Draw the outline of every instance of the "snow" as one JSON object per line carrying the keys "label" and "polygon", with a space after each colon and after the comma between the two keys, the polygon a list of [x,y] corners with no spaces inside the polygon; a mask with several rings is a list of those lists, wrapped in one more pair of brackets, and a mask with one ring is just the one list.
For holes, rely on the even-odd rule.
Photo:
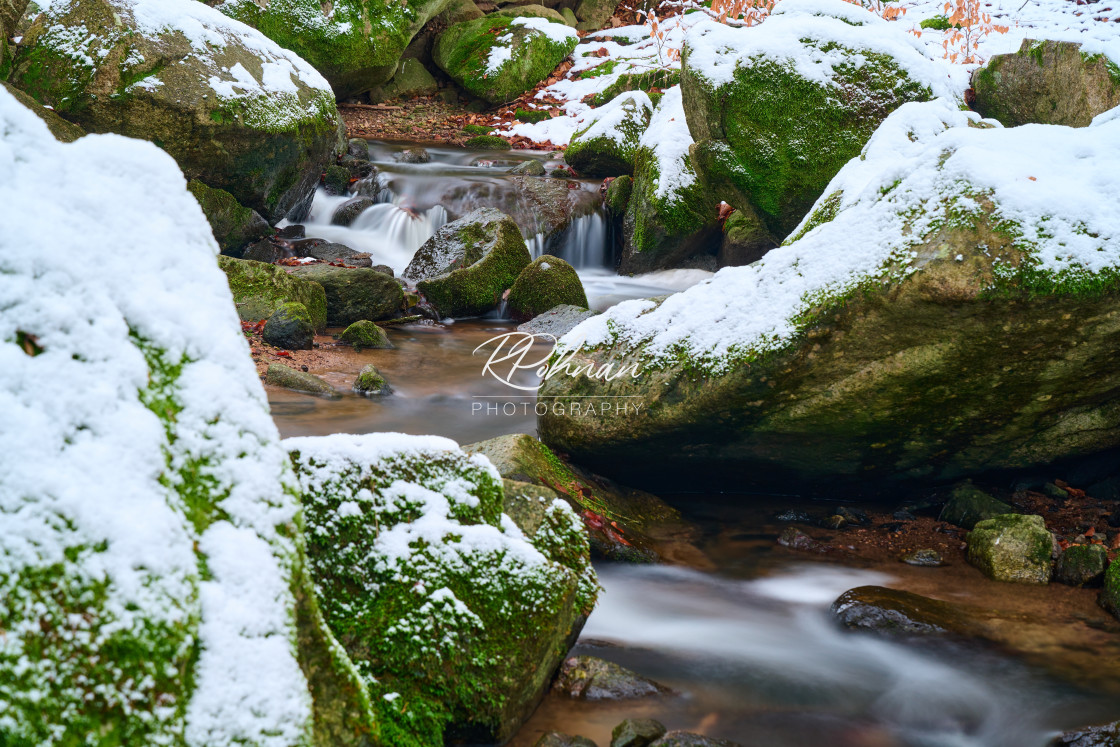
{"label": "snow", "polygon": [[652,150],[658,163],[655,197],[660,200],[670,198],[695,183],[696,175],[689,158],[689,149],[693,141],[686,122],[681,89],[679,85],[666,90],[646,130],[640,139],[639,147]]}
{"label": "snow", "polygon": [[[0,203],[5,205],[5,229],[0,238],[0,467],[0,516],[0,591],[16,621],[0,638],[0,682],[19,685],[4,691],[0,730],[10,735],[51,733],[55,739],[103,697],[123,702],[125,711],[154,726],[147,744],[177,743],[185,730],[192,745],[292,745],[311,719],[309,696],[293,652],[292,599],[286,580],[294,548],[276,530],[294,521],[299,507],[284,489],[289,469],[225,281],[215,261],[218,246],[175,161],[156,146],[113,135],[90,135],[67,145],[56,142],[40,119],[0,90]],[[43,658],[25,649],[28,639],[40,640],[39,618],[50,619],[27,585],[27,575],[56,566],[73,592],[104,582],[105,598],[88,616],[67,615],[75,634]],[[173,644],[165,630],[182,630],[179,659],[93,663],[66,654],[66,645],[98,647],[110,635],[134,635]],[[185,723],[175,718],[175,692],[155,692],[170,666],[185,665],[198,644],[197,679]],[[200,530],[189,520],[181,491],[188,479],[211,497],[220,516]],[[179,369],[177,380],[149,366],[143,348]],[[21,333],[35,336],[43,352],[33,357],[15,342]],[[152,408],[171,398],[177,417],[165,423]],[[204,579],[194,544],[208,555],[211,578]]]}
{"label": "snow", "polygon": [[605,138],[623,146],[633,139],[633,134],[629,135],[623,129],[621,125],[643,121],[654,108],[648,95],[641,91],[623,92],[606,104],[593,110],[586,119],[586,128],[578,133],[577,138],[583,141]]}
{"label": "snow", "polygon": [[1035,124],[1005,129],[960,109],[953,100],[904,104],[887,118],[870,140],[861,156],[848,163],[827,187],[818,205],[838,199],[839,215],[747,267],[724,268],[713,277],[658,304],[644,300],[625,302],[579,325],[559,341],[562,348],[618,344],[627,349],[639,348],[647,363],[669,362],[680,353],[714,374],[766,351],[784,348],[801,332],[797,319],[823,300],[840,296],[870,278],[898,279],[916,270],[913,247],[951,218],[950,212],[978,208],[977,197],[991,198],[995,219],[1014,223],[1023,236],[1016,244],[1025,249],[1038,268],[1060,278],[1082,279],[1120,265],[1120,207],[1112,197],[1120,192],[1120,154],[1114,146],[1120,136],[1120,116],[1099,117],[1088,129]]}
{"label": "snow", "polygon": [[566,45],[574,39],[578,39],[578,32],[565,24],[538,17],[515,17],[510,25],[520,26],[543,35],[552,42],[559,45]]}

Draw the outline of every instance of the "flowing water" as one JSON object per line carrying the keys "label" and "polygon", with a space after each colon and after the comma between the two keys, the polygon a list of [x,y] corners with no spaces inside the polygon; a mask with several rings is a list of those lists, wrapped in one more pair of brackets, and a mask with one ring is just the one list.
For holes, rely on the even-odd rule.
{"label": "flowing water", "polygon": [[[827,608],[843,590],[866,584],[887,584],[927,594],[982,599],[994,593],[1042,615],[1053,600],[1046,590],[991,584],[970,569],[915,569],[896,563],[891,566],[846,567],[838,563],[811,562],[774,544],[779,529],[770,518],[783,499],[677,496],[671,501],[702,529],[701,546],[717,570],[599,565],[604,592],[574,651],[612,660],[671,687],[677,695],[629,703],[583,703],[549,695],[512,743],[512,747],[531,747],[542,732],[552,729],[590,737],[606,747],[612,727],[624,718],[654,717],[669,726],[729,739],[750,747],[1042,747],[1057,730],[1120,718],[1117,701],[1090,693],[985,645],[945,641],[899,642],[842,632],[830,619]],[[334,402],[269,388],[274,419],[285,436],[382,431],[445,435],[464,444],[508,433],[535,433],[535,373],[521,370],[509,386],[484,372],[489,341],[516,328],[502,319],[474,319],[441,326],[412,326],[386,329],[395,349],[343,354],[318,373],[347,394]],[[577,267],[593,307],[600,311],[625,299],[656,296],[690,287],[711,274],[693,269],[622,278],[611,270],[616,248],[610,221],[598,206],[596,183],[583,181],[573,191],[573,221],[564,232],[545,237],[533,212],[523,208],[506,172],[524,158],[550,163],[547,153],[485,154],[431,147],[432,163],[408,165],[393,160],[402,147],[373,143],[370,152],[380,169],[377,203],[347,228],[329,225],[332,212],[344,199],[317,194],[306,232],[371,253],[374,262],[402,271],[417,248],[443,224],[481,206],[495,206],[514,215],[534,254],[554,252]],[[371,399],[349,393],[349,385],[365,363],[375,363],[394,387],[393,396]],[[1090,591],[1066,590],[1072,604],[1088,605]],[[550,346],[537,343],[530,358],[547,356]]]}

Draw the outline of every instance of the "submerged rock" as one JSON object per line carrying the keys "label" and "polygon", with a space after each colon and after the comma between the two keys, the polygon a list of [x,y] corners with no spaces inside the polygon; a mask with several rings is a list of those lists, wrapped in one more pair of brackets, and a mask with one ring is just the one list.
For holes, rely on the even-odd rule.
{"label": "submerged rock", "polygon": [[874,586],[864,586],[849,590],[840,596],[831,607],[831,613],[840,624],[847,628],[891,635],[943,635],[948,633],[963,634],[972,627],[967,617],[959,614],[953,605],[904,591]]}
{"label": "submerged rock", "polygon": [[266,372],[265,383],[299,392],[316,395],[329,399],[340,399],[341,395],[334,387],[319,377],[303,371],[296,370],[282,364],[270,364]]}
{"label": "submerged rock", "polygon": [[110,132],[154,142],[175,158],[186,177],[226,191],[270,221],[305,212],[319,176],[337,140],[339,121],[331,87],[314,69],[295,54],[202,3],[183,3],[172,18],[158,0],[73,0],[52,5],[26,32],[12,70],[10,82],[89,132]]}
{"label": "submerged rock", "polygon": [[[1120,119],[1102,119],[1082,130],[1040,125],[1024,129],[977,128],[977,116],[942,102],[906,104],[888,118],[859,159],[849,162],[792,240],[748,267],[725,268],[708,281],[670,297],[619,304],[572,331],[572,346],[561,351],[570,370],[628,372],[609,380],[582,375],[552,377],[541,384],[539,402],[549,409],[537,420],[542,440],[589,468],[637,486],[663,485],[686,474],[688,489],[708,486],[833,492],[842,483],[867,491],[895,490],[899,484],[955,480],[997,469],[1027,469],[1120,446],[1120,373],[1110,361],[1120,338],[1120,250],[1107,237],[1120,230],[1120,214],[1108,207],[1100,183],[1120,184],[1120,170],[1111,166]],[[627,397],[628,412],[590,415],[573,407],[576,394]],[[1052,193],[1079,185],[1075,196],[1055,204]]]}
{"label": "submerged rock", "polygon": [[976,487],[969,480],[955,486],[940,516],[942,520],[967,529],[972,529],[979,521],[1006,514],[1016,514],[1015,508],[993,497]]}
{"label": "submerged rock", "polygon": [[417,282],[417,287],[442,316],[469,316],[482,314],[496,307],[504,291],[512,285],[520,273],[531,261],[527,247],[519,229],[512,219],[497,210],[485,207],[443,226],[417,252],[403,273],[403,277]]}
{"label": "submerged rock", "polygon": [[969,562],[994,580],[1019,583],[1046,584],[1050,581],[1052,569],[1051,558],[1054,546],[1052,537],[1041,516],[1010,514],[983,520],[976,524],[967,537]]}
{"label": "submerged rock", "polygon": [[352,387],[355,392],[368,396],[379,396],[391,394],[393,389],[378,369],[373,364],[366,364],[361,370]]}
{"label": "submerged rock", "polygon": [[390,349],[394,347],[382,329],[372,321],[360,320],[349,325],[339,336],[339,342],[351,345],[357,351],[364,349]]}
{"label": "submerged rock", "polygon": [[274,265],[220,256],[217,263],[226,275],[238,314],[243,321],[256,321],[268,318],[285,304],[291,302],[300,303],[307,309],[315,331],[322,330],[327,325],[327,307],[326,296],[322,285],[287,273],[283,268]]}
{"label": "submerged rock", "polygon": [[569,657],[562,663],[553,686],[553,691],[563,694],[573,699],[592,701],[635,699],[671,693],[668,689],[612,662],[589,656]]}
{"label": "submerged rock", "polygon": [[610,747],[646,747],[659,738],[665,735],[667,731],[666,727],[658,721],[651,719],[627,719],[616,726],[612,731]]}
{"label": "submerged rock", "polygon": [[976,69],[972,76],[972,86],[976,95],[974,108],[984,116],[996,119],[1008,127],[1034,123],[1086,127],[1099,114],[1120,105],[1120,75],[1115,61],[1102,54],[1086,54],[1078,43],[1061,41],[1024,39],[1018,52],[993,56],[984,67]]}
{"label": "submerged rock", "polygon": [[511,287],[507,298],[509,312],[513,319],[524,322],[560,305],[570,305],[586,310],[588,302],[581,280],[573,267],[560,258],[545,254],[534,260],[522,270]]}
{"label": "submerged rock", "polygon": [[519,529],[502,513],[503,487],[496,470],[482,457],[469,457],[447,439],[393,434],[287,439],[299,483],[307,527],[309,564],[326,620],[361,672],[386,745],[438,745],[464,734],[479,742],[505,742],[535,707],[596,599],[597,583],[579,523],[565,503],[554,501],[546,506],[546,518],[535,532]]}
{"label": "submerged rock", "polygon": [[460,86],[471,94],[493,104],[511,101],[543,80],[573,51],[578,41],[576,32],[563,23],[550,21],[543,18],[513,18],[501,15],[489,15],[453,25],[438,36],[432,53],[434,62]]}
{"label": "submerged rock", "polygon": [[279,348],[291,350],[309,350],[313,348],[314,330],[310,314],[303,304],[293,302],[284,304],[269,317],[262,330],[262,338],[264,342]]}
{"label": "submerged rock", "polygon": [[291,272],[292,276],[320,284],[325,290],[327,323],[331,326],[347,326],[361,320],[378,320],[393,317],[402,306],[404,298],[401,286],[391,277],[367,268],[344,268],[325,265],[310,265],[296,268]]}
{"label": "submerged rock", "polygon": [[565,161],[583,177],[616,177],[620,175],[633,175],[635,157],[641,137],[649,124],[654,106],[645,92],[634,91],[621,94],[609,103],[592,111],[587,126],[573,134],[569,145],[564,155]]}

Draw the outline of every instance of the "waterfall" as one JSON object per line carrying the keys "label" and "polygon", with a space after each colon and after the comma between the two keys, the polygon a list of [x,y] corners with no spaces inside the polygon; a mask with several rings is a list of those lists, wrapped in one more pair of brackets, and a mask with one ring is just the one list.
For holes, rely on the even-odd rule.
{"label": "waterfall", "polygon": [[611,236],[610,223],[603,210],[596,210],[574,218],[556,243],[558,247],[554,253],[578,270],[608,268],[612,266]]}

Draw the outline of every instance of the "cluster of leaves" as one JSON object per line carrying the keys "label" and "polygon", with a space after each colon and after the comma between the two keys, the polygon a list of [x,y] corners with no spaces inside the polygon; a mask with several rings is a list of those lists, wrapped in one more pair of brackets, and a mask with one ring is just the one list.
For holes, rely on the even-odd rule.
{"label": "cluster of leaves", "polygon": [[943,40],[944,56],[952,62],[967,64],[978,63],[982,61],[977,53],[981,41],[993,31],[1002,34],[1009,32],[1009,27],[993,23],[991,15],[983,11],[980,0],[947,0],[943,7],[950,26]]}

